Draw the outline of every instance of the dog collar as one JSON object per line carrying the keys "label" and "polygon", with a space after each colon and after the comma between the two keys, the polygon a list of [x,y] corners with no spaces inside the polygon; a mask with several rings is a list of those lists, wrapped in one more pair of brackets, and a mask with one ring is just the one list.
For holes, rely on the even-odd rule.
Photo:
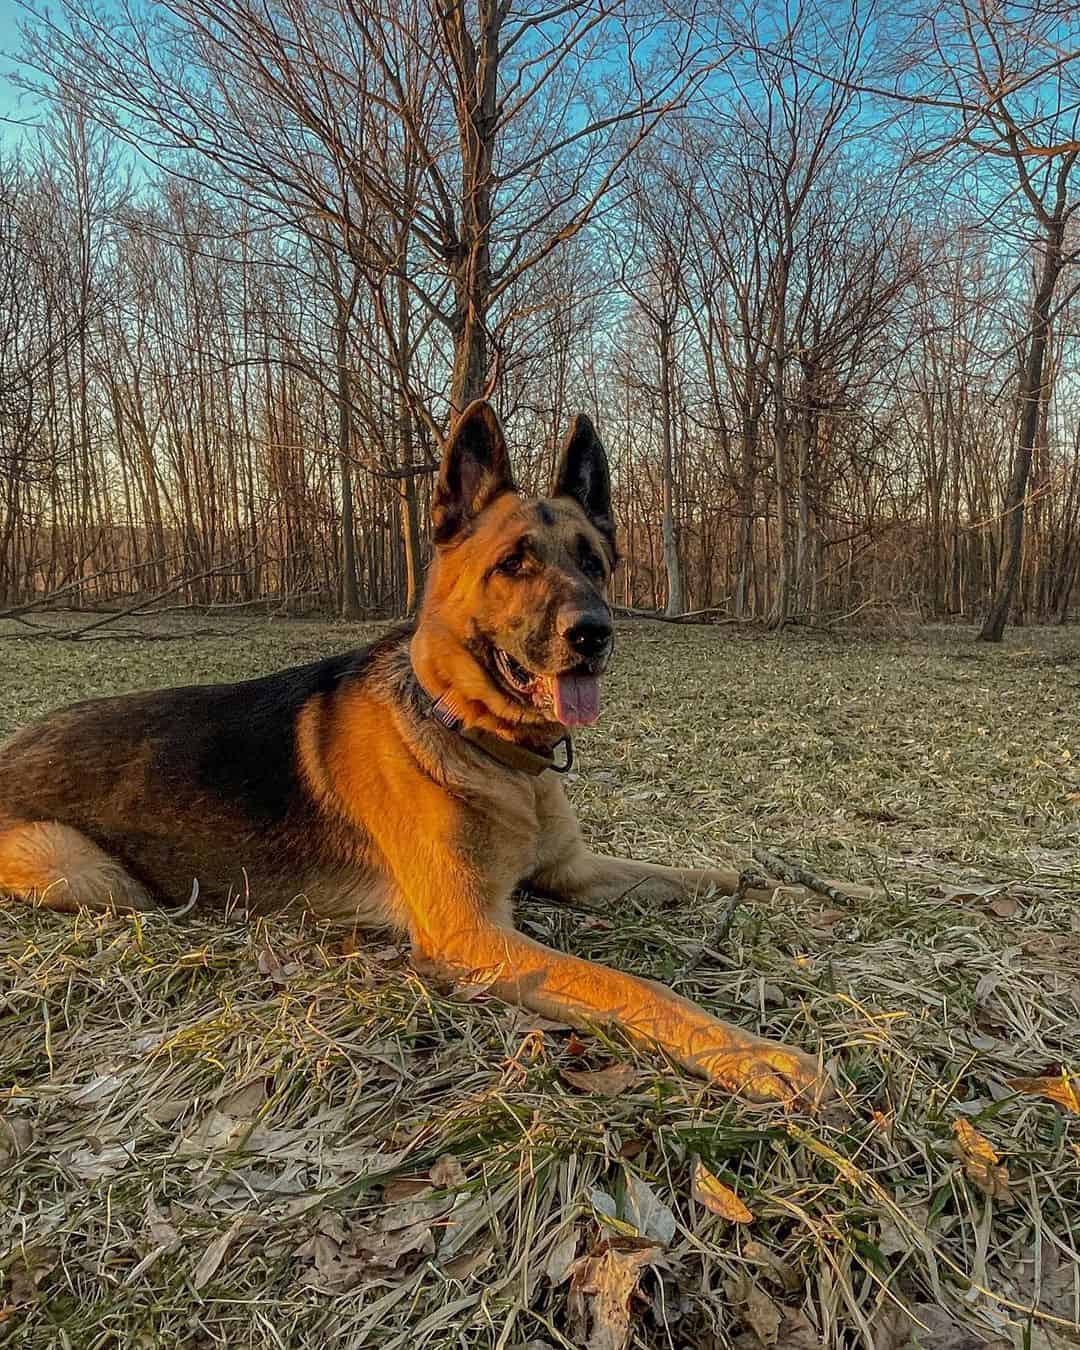
{"label": "dog collar", "polygon": [[[535,751],[476,727],[469,727],[445,705],[444,698],[432,699],[417,677],[417,687],[425,706],[425,716],[433,718],[448,730],[454,732],[492,758],[510,768],[536,777],[547,769],[559,774],[566,774],[573,765],[573,744],[570,735],[563,736],[548,752]],[[565,746],[565,760],[561,763],[557,761],[556,754],[559,746]]]}

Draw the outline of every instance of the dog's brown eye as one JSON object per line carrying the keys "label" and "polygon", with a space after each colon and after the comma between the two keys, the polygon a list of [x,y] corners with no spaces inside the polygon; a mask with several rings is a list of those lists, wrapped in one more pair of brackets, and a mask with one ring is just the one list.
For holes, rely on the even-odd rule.
{"label": "dog's brown eye", "polygon": [[604,572],[603,565],[600,560],[595,554],[587,553],[582,557],[581,564],[582,571],[588,576],[594,578],[598,578],[602,577]]}
{"label": "dog's brown eye", "polygon": [[497,566],[496,570],[504,575],[513,576],[520,574],[523,566],[523,560],[520,554],[512,554],[502,560]]}

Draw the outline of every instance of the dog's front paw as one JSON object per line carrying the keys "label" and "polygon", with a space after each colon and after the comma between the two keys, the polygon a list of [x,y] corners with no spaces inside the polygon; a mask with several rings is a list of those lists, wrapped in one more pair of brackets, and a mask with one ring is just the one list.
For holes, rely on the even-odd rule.
{"label": "dog's front paw", "polygon": [[835,1095],[835,1089],[816,1059],[798,1049],[762,1039],[736,1049],[729,1049],[709,1057],[706,1066],[709,1077],[733,1093],[755,1102],[778,1102],[806,1109],[815,1109]]}

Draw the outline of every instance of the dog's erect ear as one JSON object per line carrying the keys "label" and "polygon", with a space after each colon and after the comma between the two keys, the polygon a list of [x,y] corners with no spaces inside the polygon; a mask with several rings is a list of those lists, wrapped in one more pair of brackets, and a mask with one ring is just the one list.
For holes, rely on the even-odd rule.
{"label": "dog's erect ear", "polygon": [[610,475],[606,453],[590,419],[580,412],[574,419],[562,451],[551,496],[569,496],[580,505],[591,522],[604,537],[614,553],[616,529],[612,513]]}
{"label": "dog's erect ear", "polygon": [[433,498],[432,511],[435,544],[442,544],[451,540],[500,493],[514,489],[505,439],[498,419],[490,404],[483,400],[475,400],[465,408],[455,424],[445,452]]}

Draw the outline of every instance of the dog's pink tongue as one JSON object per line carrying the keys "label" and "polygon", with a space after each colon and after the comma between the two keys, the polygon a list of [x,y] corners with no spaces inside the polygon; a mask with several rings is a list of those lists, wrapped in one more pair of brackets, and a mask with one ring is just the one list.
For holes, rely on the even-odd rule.
{"label": "dog's pink tongue", "polygon": [[600,708],[600,681],[598,676],[574,674],[561,674],[553,681],[554,709],[559,722],[568,727],[574,727],[592,724],[598,719]]}

